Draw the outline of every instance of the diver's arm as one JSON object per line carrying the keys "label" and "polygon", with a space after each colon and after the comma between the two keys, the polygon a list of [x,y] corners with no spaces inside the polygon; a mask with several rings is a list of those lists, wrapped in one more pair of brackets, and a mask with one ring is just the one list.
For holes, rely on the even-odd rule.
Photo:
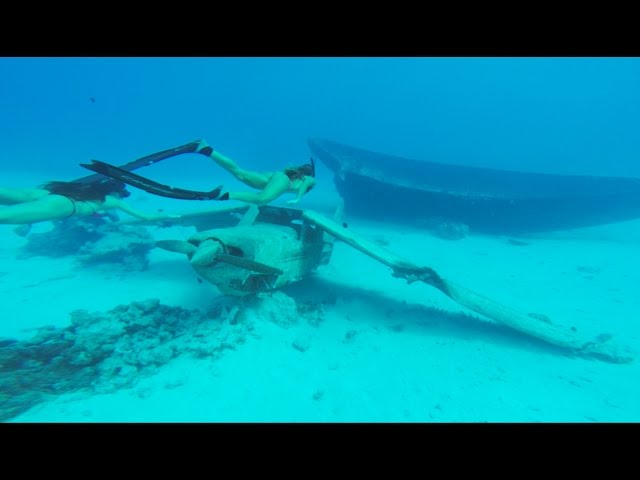
{"label": "diver's arm", "polygon": [[310,188],[314,186],[316,182],[313,177],[306,177],[301,183],[300,187],[298,190],[296,198],[287,202],[289,204],[294,204],[298,203],[304,194],[307,193]]}
{"label": "diver's arm", "polygon": [[134,217],[144,220],[151,221],[164,219],[171,218],[176,218],[176,216],[172,216],[164,214],[148,214],[135,209],[126,203],[118,199],[112,197],[105,200],[105,206],[108,208],[115,208],[121,210],[126,213]]}

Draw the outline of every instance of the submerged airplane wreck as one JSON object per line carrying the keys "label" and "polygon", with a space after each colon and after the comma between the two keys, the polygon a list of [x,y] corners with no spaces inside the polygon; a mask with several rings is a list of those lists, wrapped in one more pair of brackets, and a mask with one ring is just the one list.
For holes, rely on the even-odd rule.
{"label": "submerged airplane wreck", "polygon": [[[470,290],[442,276],[430,267],[417,265],[344,227],[341,221],[341,208],[337,209],[333,220],[314,211],[265,205],[261,206],[243,206],[186,214],[179,218],[163,220],[165,225],[194,226],[198,232],[186,239],[157,241],[159,248],[184,255],[198,275],[227,295],[240,296],[275,290],[311,275],[318,267],[329,263],[335,241],[339,240],[391,268],[393,276],[404,279],[409,283],[422,282],[435,288],[458,304],[504,326],[580,355],[617,363],[629,363],[633,358],[629,351],[615,346],[607,335],[600,335],[591,340],[580,339],[576,331],[553,323],[542,314],[524,314]],[[128,223],[153,225],[153,222],[133,220]]]}

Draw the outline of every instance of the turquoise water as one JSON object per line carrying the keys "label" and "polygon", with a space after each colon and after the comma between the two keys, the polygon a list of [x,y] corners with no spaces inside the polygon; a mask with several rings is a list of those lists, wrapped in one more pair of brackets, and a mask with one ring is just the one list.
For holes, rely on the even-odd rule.
{"label": "turquoise water", "polygon": [[[430,286],[393,277],[388,267],[337,241],[330,261],[305,280],[257,298],[230,298],[192,269],[184,255],[153,248],[157,240],[186,240],[197,231],[193,226],[110,227],[109,219],[91,218],[87,220],[34,224],[28,237],[16,235],[11,225],[0,225],[0,298],[6,312],[0,325],[2,364],[0,400],[3,421],[194,421],[563,422],[638,421],[638,361],[618,363],[575,355],[477,315]],[[640,60],[635,58],[0,58],[1,187],[33,187],[49,180],[71,180],[90,173],[78,166],[92,159],[118,164],[202,138],[249,170],[270,171],[309,161],[308,138],[324,138],[373,151],[432,162],[528,172],[639,178]],[[522,234],[457,231],[460,235],[443,235],[441,218],[397,219],[392,213],[351,214],[345,200],[347,229],[415,263],[431,266],[445,278],[526,314],[534,313],[585,338],[635,353],[638,346],[639,220]],[[191,189],[207,190],[219,185],[238,190],[248,189],[204,156],[187,154],[138,171],[160,182]],[[342,197],[331,169],[317,161],[317,186],[296,207],[314,209],[330,217]],[[127,202],[142,211],[175,213],[242,204],[172,200],[133,189]],[[273,202],[286,208],[289,196]]]}

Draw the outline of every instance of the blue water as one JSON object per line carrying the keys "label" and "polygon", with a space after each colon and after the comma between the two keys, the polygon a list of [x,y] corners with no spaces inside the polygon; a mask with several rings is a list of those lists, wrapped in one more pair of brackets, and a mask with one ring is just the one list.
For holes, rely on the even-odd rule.
{"label": "blue water", "polygon": [[[203,136],[220,148],[259,166],[271,166],[274,159],[290,163],[308,157],[304,138],[318,136],[412,157],[446,162],[552,172],[640,176],[638,163],[640,115],[640,60],[633,58],[161,58],[3,58],[0,64],[1,151],[6,159],[19,159],[44,170],[73,174],[76,162],[95,157],[116,161]],[[56,156],[68,158],[68,163],[51,165],[47,162],[55,145]]]}
{"label": "blue water", "polygon": [[[116,164],[205,137],[214,148],[238,161],[243,167],[263,171],[306,162],[310,156],[306,141],[309,137],[325,138],[379,152],[444,163],[543,173],[640,177],[640,58],[0,58],[0,160],[3,176],[26,188],[51,179],[70,180],[89,173],[77,165],[93,158]],[[206,421],[332,420],[451,421],[529,421],[515,406],[512,417],[492,416],[491,411],[467,410],[459,404],[456,416],[434,416],[419,410],[420,396],[395,409],[376,408],[393,400],[369,391],[370,416],[359,416],[356,409],[314,411],[329,387],[311,392],[312,402],[290,418],[285,410],[228,411],[226,416],[199,418]],[[565,268],[578,275],[595,277],[603,270],[599,291],[616,291],[626,309],[618,312],[617,332],[624,332],[624,318],[637,318],[637,300],[625,296],[635,270],[617,269],[629,259],[621,256],[618,243],[634,238],[637,225],[630,221],[628,230],[599,230],[585,234],[588,241],[606,237],[608,242],[591,256],[592,243],[582,247],[582,263]],[[238,185],[227,173],[205,158],[195,156],[166,161],[141,172],[158,180],[194,189],[209,189],[220,184]],[[616,387],[626,383],[625,373],[606,388],[617,413],[575,417],[560,410],[533,418],[538,421],[638,420],[638,410],[627,406],[636,392],[625,392],[616,404]],[[317,189],[301,202],[328,208],[337,197],[329,169],[319,163]],[[1,270],[7,278],[20,279],[21,264],[16,255],[22,244],[14,240],[4,251]],[[142,209],[161,207],[175,212],[185,208],[185,203],[160,200],[136,191],[130,200]],[[155,417],[144,417],[145,422],[181,418],[163,414],[160,395]],[[96,303],[108,307],[103,299],[110,280],[95,288]],[[387,371],[372,391],[383,391],[395,377]],[[559,296],[545,304],[563,313],[567,300]],[[160,268],[153,258],[144,282],[151,282]],[[585,322],[598,331],[607,329],[587,312]],[[101,418],[70,416],[62,421],[88,421]],[[604,299],[596,307],[604,315],[610,300]],[[183,308],[207,306],[203,294],[196,303]],[[30,290],[22,290],[25,305],[31,303]],[[335,255],[351,263],[350,255],[341,250]],[[550,240],[550,248],[567,248],[554,244],[563,234]],[[9,327],[0,337],[12,335],[17,329]],[[419,375],[413,372],[407,382],[418,382]],[[7,226],[0,233],[8,238],[13,235]],[[566,235],[578,242],[582,237],[571,232]],[[536,303],[523,292],[525,304]],[[39,322],[29,317],[26,322],[35,327]],[[635,336],[639,326],[631,325],[629,330]],[[357,394],[343,390],[343,399]],[[165,231],[153,230],[152,235],[166,235]],[[38,420],[55,419],[44,413]],[[561,276],[561,267],[549,275]],[[122,411],[111,419],[127,417]],[[499,268],[507,275],[509,264]],[[21,312],[19,303],[10,311]],[[519,259],[534,262],[529,255]],[[347,276],[358,283],[358,275]],[[139,300],[147,298],[141,290]]]}

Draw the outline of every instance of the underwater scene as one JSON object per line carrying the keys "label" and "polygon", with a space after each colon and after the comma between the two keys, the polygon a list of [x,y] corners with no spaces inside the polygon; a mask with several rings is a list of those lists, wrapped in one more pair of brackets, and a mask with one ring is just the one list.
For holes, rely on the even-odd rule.
{"label": "underwater scene", "polygon": [[0,57],[0,423],[182,422],[250,423],[566,423],[637,422],[640,418],[640,161],[640,57]]}

